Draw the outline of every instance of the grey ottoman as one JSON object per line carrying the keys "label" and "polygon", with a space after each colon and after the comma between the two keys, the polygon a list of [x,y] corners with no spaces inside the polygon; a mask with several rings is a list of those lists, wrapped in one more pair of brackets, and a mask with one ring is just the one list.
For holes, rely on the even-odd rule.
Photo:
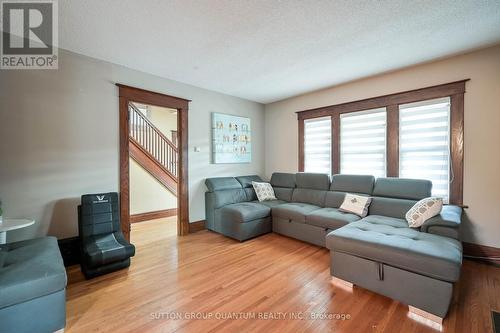
{"label": "grey ottoman", "polygon": [[409,228],[405,220],[373,215],[361,220],[347,225],[328,234],[325,245],[331,250],[331,275],[336,278],[362,287],[397,300],[410,306],[411,311],[440,323],[447,313],[452,296],[453,282],[458,281],[462,259],[462,250],[461,243],[454,239],[426,233]]}
{"label": "grey ottoman", "polygon": [[0,264],[0,332],[54,332],[64,329],[66,322],[66,307],[65,291],[67,279],[66,272],[58,246],[57,239],[53,237],[44,237],[0,245]]}

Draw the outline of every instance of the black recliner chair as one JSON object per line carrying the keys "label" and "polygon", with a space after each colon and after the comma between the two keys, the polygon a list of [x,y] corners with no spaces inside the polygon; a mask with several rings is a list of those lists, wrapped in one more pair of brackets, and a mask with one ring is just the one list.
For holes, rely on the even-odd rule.
{"label": "black recliner chair", "polygon": [[118,194],[114,191],[113,193],[91,194],[81,196],[81,204],[78,208],[79,232],[82,258],[81,265],[82,271],[87,279],[88,279],[130,266],[130,257],[134,256],[136,247],[125,240],[120,228],[120,214],[118,198]]}

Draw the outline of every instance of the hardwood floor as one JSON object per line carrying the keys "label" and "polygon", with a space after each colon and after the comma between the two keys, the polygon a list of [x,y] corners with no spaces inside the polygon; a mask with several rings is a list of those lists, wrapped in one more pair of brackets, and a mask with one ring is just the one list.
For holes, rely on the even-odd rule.
{"label": "hardwood floor", "polygon": [[[132,225],[132,239],[137,251],[130,268],[88,281],[84,280],[77,265],[68,269],[69,284],[67,290],[67,332],[309,332],[435,332],[434,329],[408,317],[408,306],[358,287],[348,290],[332,285],[329,272],[329,254],[327,250],[275,234],[270,234],[242,243],[208,231],[204,231],[177,238],[174,217]],[[465,260],[460,280],[457,284],[450,312],[443,325],[443,332],[492,332],[490,309],[500,310],[500,268]],[[344,315],[343,319],[328,318],[310,319],[308,312],[319,315],[334,314]],[[195,315],[206,317],[189,319]]]}

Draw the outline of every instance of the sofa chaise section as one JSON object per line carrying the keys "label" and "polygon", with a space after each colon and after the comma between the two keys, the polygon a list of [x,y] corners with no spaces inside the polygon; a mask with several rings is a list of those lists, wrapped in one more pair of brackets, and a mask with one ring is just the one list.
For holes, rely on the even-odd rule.
{"label": "sofa chaise section", "polygon": [[439,318],[444,318],[448,311],[452,296],[453,284],[459,278],[462,259],[462,250],[460,242],[454,239],[418,231],[404,226],[405,221],[399,221],[393,218],[379,218],[369,217],[365,220],[355,222],[334,231],[327,236],[327,246],[331,252],[331,260],[330,267],[332,276],[397,300],[414,308],[422,310]]}
{"label": "sofa chaise section", "polygon": [[260,177],[253,175],[254,176],[208,178],[205,183],[208,189],[205,195],[206,219],[207,229],[211,230],[240,241],[246,240],[272,231],[271,216],[271,205],[282,203],[277,201],[272,203],[263,204],[258,202],[252,186],[252,181],[262,181]]}
{"label": "sofa chaise section", "polygon": [[400,301],[403,303],[432,315],[438,320],[445,317],[451,300],[453,284],[459,277],[462,258],[462,244],[454,238],[425,232],[432,227],[448,228],[457,232],[461,213],[460,207],[449,206],[425,228],[409,228],[404,215],[418,200],[431,196],[432,185],[429,181],[391,178],[378,178],[375,184],[368,216],[327,234],[326,246],[331,250],[331,273],[333,277],[352,283]]}

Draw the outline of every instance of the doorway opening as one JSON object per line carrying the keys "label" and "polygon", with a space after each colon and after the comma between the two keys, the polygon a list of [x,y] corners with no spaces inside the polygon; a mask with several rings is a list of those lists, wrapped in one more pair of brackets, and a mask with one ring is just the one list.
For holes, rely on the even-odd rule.
{"label": "doorway opening", "polygon": [[187,138],[188,106],[189,100],[118,84],[119,89],[120,109],[120,212],[122,230],[126,238],[130,240],[131,223],[160,219],[165,223],[169,221],[176,226],[177,235],[186,235],[189,231],[187,171],[188,164],[187,157]]}
{"label": "doorway opening", "polygon": [[[177,185],[178,181],[177,172],[178,168],[177,133],[177,109],[167,108],[134,102],[129,102],[129,175],[130,197],[130,220],[132,224],[149,221],[159,223],[163,223],[168,226],[164,229],[169,230],[171,235],[176,235],[177,199]],[[133,235],[136,228],[132,225],[131,230]]]}

